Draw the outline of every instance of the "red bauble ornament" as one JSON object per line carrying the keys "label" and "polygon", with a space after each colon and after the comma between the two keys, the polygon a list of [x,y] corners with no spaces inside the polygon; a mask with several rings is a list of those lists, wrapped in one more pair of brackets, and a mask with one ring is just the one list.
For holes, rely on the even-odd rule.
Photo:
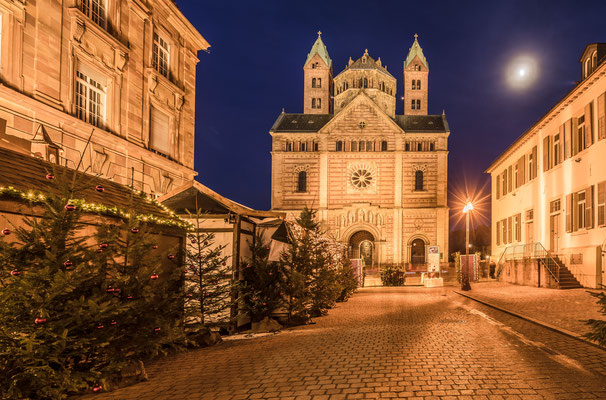
{"label": "red bauble ornament", "polygon": [[70,212],[75,210],[76,208],[76,206],[70,203],[69,203],[67,204],[66,204],[64,208],[66,209],[64,210],[70,211]]}
{"label": "red bauble ornament", "polygon": [[10,229],[6,228],[2,230],[2,234],[6,236],[11,234],[12,233]]}
{"label": "red bauble ornament", "polygon": [[153,249],[158,249],[158,246],[157,245],[153,245],[152,248]]}
{"label": "red bauble ornament", "polygon": [[102,243],[99,245],[100,249],[104,249],[109,247],[109,244],[105,243]]}
{"label": "red bauble ornament", "polygon": [[171,254],[168,254],[167,257],[170,261],[171,260],[175,258],[175,256]]}
{"label": "red bauble ornament", "polygon": [[266,306],[268,304],[265,302],[264,301],[263,306]]}
{"label": "red bauble ornament", "polygon": [[195,239],[191,239],[191,243],[194,244],[198,243],[196,242],[198,241],[194,238]]}
{"label": "red bauble ornament", "polygon": [[46,175],[46,179],[50,180],[54,180],[55,178],[55,176],[54,175],[49,173],[49,174]]}
{"label": "red bauble ornament", "polygon": [[92,391],[96,393],[96,392],[100,392],[103,388],[101,385],[97,385],[97,386],[92,387]]}
{"label": "red bauble ornament", "polygon": [[150,279],[154,280],[159,278],[159,275],[157,274],[152,274],[150,277]]}
{"label": "red bauble ornament", "polygon": [[110,324],[111,326],[112,324],[112,326],[117,324],[117,322],[113,320],[112,320]]}
{"label": "red bauble ornament", "polygon": [[198,259],[202,259],[205,257],[202,255],[198,255],[197,257]]}
{"label": "red bauble ornament", "polygon": [[97,329],[101,329],[104,328],[104,325],[100,324],[99,323],[96,327]]}
{"label": "red bauble ornament", "polygon": [[222,266],[226,266],[227,265],[225,261],[223,263],[222,261]]}
{"label": "red bauble ornament", "polygon": [[270,250],[270,247],[266,247],[266,250]]}
{"label": "red bauble ornament", "polygon": [[47,320],[46,318],[36,318],[34,321],[35,324],[40,325],[44,324],[48,321]]}
{"label": "red bauble ornament", "polygon": [[20,271],[14,270],[9,273],[13,276],[17,276],[21,274]]}
{"label": "red bauble ornament", "polygon": [[269,272],[269,275],[272,276],[274,274],[271,272]]}
{"label": "red bauble ornament", "polygon": [[104,249],[100,248],[96,250],[97,253],[101,253],[104,251],[102,250]]}
{"label": "red bauble ornament", "polygon": [[159,332],[161,329],[158,327],[154,329],[154,332]]}
{"label": "red bauble ornament", "polygon": [[132,228],[131,231],[131,233],[135,234],[139,233],[139,229],[137,228]]}
{"label": "red bauble ornament", "polygon": [[280,291],[279,295],[282,296],[285,294],[281,292]]}
{"label": "red bauble ornament", "polygon": [[208,241],[204,241],[203,245],[204,244],[206,247],[208,245]]}
{"label": "red bauble ornament", "polygon": [[132,296],[128,296],[126,297],[128,300],[132,300],[134,298]]}
{"label": "red bauble ornament", "polygon": [[64,262],[64,266],[66,267],[70,267],[74,265],[73,264],[70,260],[68,260]]}
{"label": "red bauble ornament", "polygon": [[186,296],[184,297],[191,298],[192,296],[192,294],[186,294]]}
{"label": "red bauble ornament", "polygon": [[96,191],[99,192],[104,192],[105,189],[104,188],[102,185],[97,185],[95,188]]}

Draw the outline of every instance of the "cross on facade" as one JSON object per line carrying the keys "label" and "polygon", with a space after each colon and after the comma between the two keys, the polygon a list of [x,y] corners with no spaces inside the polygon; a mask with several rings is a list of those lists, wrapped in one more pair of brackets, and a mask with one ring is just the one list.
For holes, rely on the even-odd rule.
{"label": "cross on facade", "polygon": [[417,40],[418,36],[419,35],[415,33],[414,38],[415,36],[415,40]]}
{"label": "cross on facade", "polygon": [[318,31],[318,36],[321,36],[322,32],[320,31]]}

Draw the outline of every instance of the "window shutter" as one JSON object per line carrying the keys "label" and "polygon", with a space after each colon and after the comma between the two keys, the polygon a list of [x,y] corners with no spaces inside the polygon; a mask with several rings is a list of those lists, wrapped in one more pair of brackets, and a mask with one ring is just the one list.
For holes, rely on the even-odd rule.
{"label": "window shutter", "polygon": [[597,203],[598,226],[603,226],[606,222],[606,182],[602,182],[598,184]]}
{"label": "window shutter", "polygon": [[586,148],[590,147],[593,143],[594,134],[593,133],[593,102],[591,102],[585,106],[585,144]]}
{"label": "window shutter", "polygon": [[169,128],[170,120],[169,116],[151,106],[150,131],[150,147],[155,150],[165,155],[170,155],[170,143]]}
{"label": "window shutter", "polygon": [[566,197],[566,232],[572,232],[572,194],[568,194]]}
{"label": "window shutter", "polygon": [[[530,179],[533,179],[537,177],[538,167],[538,155],[537,146],[534,146],[532,150],[533,160],[533,165],[532,178]],[[529,174],[531,173],[529,170]]]}
{"label": "window shutter", "polygon": [[606,138],[606,93],[604,93],[598,97],[598,108],[597,112],[598,120],[598,140]]}
{"label": "window shutter", "polygon": [[518,164],[518,180],[519,186],[521,186],[525,184],[526,175],[525,172],[526,161],[525,160],[526,156],[523,156],[519,159]]}
{"label": "window shutter", "polygon": [[571,136],[572,138],[571,143],[572,149],[571,156],[573,156],[577,154],[580,150],[579,151],[578,134],[578,119],[573,117],[572,122]]}
{"label": "window shutter", "polygon": [[594,228],[594,184],[586,189],[586,196],[585,219],[585,226],[588,230]]}
{"label": "window shutter", "polygon": [[569,119],[564,125],[565,131],[564,138],[565,159],[566,159],[572,156],[572,119]]}
{"label": "window shutter", "polygon": [[501,221],[497,221],[497,246],[500,246],[501,244]]}
{"label": "window shutter", "polygon": [[558,162],[559,163],[566,159],[565,149],[567,141],[566,142],[565,133],[565,124],[563,124],[559,127],[560,147],[560,154]]}
{"label": "window shutter", "polygon": [[548,136],[543,139],[543,150],[542,148],[543,154],[543,170],[544,172],[548,170],[549,170],[550,166],[549,160],[550,156],[549,145],[550,141],[550,137]]}
{"label": "window shutter", "polygon": [[578,193],[573,193],[572,196],[572,231],[574,232],[578,231],[579,220],[578,205]]}
{"label": "window shutter", "polygon": [[508,172],[507,176],[508,180],[508,193],[510,193],[513,189],[512,185],[513,179],[512,169],[513,169],[511,165],[508,168]]}
{"label": "window shutter", "polygon": [[512,217],[509,217],[507,220],[507,224],[508,236],[507,234],[508,243],[512,243],[513,241],[513,236],[512,221]]}
{"label": "window shutter", "polygon": [[516,217],[516,241],[521,241],[521,214],[517,214]]}

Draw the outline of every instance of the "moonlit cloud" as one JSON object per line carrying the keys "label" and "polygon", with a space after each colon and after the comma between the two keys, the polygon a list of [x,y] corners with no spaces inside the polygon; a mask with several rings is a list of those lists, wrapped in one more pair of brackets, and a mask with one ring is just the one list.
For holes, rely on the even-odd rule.
{"label": "moonlit cloud", "polygon": [[508,84],[512,89],[519,90],[525,89],[532,85],[532,83],[538,78],[538,62],[536,58],[530,55],[520,55],[515,58],[507,65],[506,72],[506,79]]}

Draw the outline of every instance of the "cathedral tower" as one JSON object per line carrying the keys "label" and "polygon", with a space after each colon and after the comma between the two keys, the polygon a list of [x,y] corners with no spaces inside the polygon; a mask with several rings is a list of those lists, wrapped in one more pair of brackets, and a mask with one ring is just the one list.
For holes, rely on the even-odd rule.
{"label": "cathedral tower", "polygon": [[333,88],[333,80],[332,61],[329,56],[326,47],[321,38],[321,32],[318,32],[318,37],[307,57],[306,61],[303,68],[304,72],[304,114],[329,114],[333,112],[331,96]]}
{"label": "cathedral tower", "polygon": [[429,69],[427,61],[419,44],[417,39],[419,35],[415,34],[415,38],[412,46],[404,63],[403,77],[404,85],[404,115],[428,115],[428,79]]}

